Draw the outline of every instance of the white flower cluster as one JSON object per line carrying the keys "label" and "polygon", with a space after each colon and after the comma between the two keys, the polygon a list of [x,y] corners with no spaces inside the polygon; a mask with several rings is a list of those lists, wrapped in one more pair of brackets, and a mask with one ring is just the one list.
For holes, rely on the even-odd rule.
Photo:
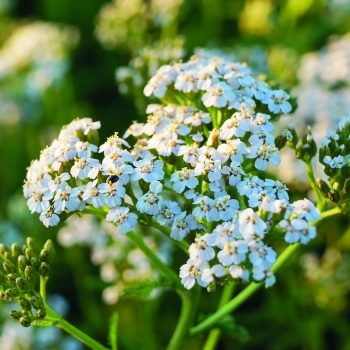
{"label": "white flower cluster", "polygon": [[210,107],[234,109],[238,110],[255,108],[257,103],[267,106],[269,111],[274,114],[288,113],[292,110],[289,101],[289,95],[282,90],[272,90],[267,83],[256,79],[250,70],[245,64],[237,63],[232,63],[226,60],[222,57],[207,57],[193,56],[188,62],[162,66],[145,87],[144,92],[146,96],[154,96],[158,98],[165,98],[168,90],[170,95],[175,92],[186,93],[199,93],[201,96],[201,100],[205,107]]}
{"label": "white flower cluster", "polygon": [[38,212],[45,225],[56,225],[61,215],[74,210],[92,211],[100,208],[107,213],[107,220],[115,224],[121,234],[133,230],[137,224],[153,225],[177,240],[191,241],[188,262],[181,267],[180,276],[185,288],[192,288],[195,282],[204,287],[223,282],[229,278],[262,281],[269,287],[275,280],[271,269],[277,258],[274,248],[265,242],[283,234],[286,242],[292,244],[298,242],[305,244],[315,236],[315,229],[310,223],[319,218],[318,210],[306,199],[290,204],[287,186],[279,180],[271,179],[266,172],[269,164],[278,165],[280,160],[273,133],[273,117],[265,113],[269,110],[276,115],[290,110],[289,97],[283,90],[271,90],[267,84],[254,78],[247,67],[238,63],[232,63],[222,58],[193,58],[187,63],[161,67],[145,88],[146,92],[180,104],[170,103],[166,105],[152,104],[147,107],[148,118],[146,123],[133,123],[124,135],[133,147],[115,134],[98,149],[104,155],[101,162],[96,155],[98,147],[91,141],[99,124],[87,119],[73,121],[30,167],[25,188],[29,208],[34,212]]}

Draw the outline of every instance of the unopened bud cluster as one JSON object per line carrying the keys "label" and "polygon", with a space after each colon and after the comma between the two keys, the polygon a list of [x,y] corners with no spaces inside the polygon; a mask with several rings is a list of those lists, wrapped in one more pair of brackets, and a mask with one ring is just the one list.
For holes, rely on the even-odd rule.
{"label": "unopened bud cluster", "polygon": [[53,245],[49,239],[41,250],[37,250],[35,246],[32,238],[28,238],[25,245],[22,247],[16,244],[12,244],[11,248],[7,249],[4,245],[0,245],[0,259],[1,263],[0,267],[1,285],[0,299],[6,302],[17,302],[20,310],[12,310],[10,313],[11,317],[17,320],[22,326],[26,327],[30,326],[33,321],[43,319],[46,315],[44,302],[38,291],[40,276],[48,279],[49,273],[49,265],[53,252]]}
{"label": "unopened bud cluster", "polygon": [[328,130],[327,134],[322,141],[322,146],[319,151],[319,160],[324,166],[324,172],[328,177],[328,181],[319,180],[318,185],[323,195],[331,201],[346,210],[350,209],[349,201],[350,199],[350,123],[350,117],[344,117],[339,123],[336,131]]}

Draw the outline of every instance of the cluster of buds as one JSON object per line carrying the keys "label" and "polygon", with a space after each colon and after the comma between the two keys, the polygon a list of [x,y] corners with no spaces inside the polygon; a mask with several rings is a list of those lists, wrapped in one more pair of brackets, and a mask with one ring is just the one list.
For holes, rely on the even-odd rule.
{"label": "cluster of buds", "polygon": [[329,129],[322,142],[322,146],[319,151],[319,161],[324,167],[324,173],[328,176],[328,181],[320,180],[318,181],[319,188],[323,195],[340,207],[346,210],[350,209],[349,203],[350,193],[350,181],[349,177],[350,173],[350,117],[344,117],[339,123],[336,131],[331,130]]}
{"label": "cluster of buds", "polygon": [[44,300],[38,291],[39,285],[40,277],[47,279],[49,275],[49,266],[53,253],[53,246],[52,241],[48,240],[41,250],[37,250],[34,244],[33,239],[29,237],[26,241],[26,244],[22,247],[16,244],[12,244],[11,249],[7,249],[4,245],[0,245],[0,255],[1,263],[0,267],[1,283],[0,299],[6,302],[17,302],[20,310],[12,310],[9,315],[18,321],[22,326],[26,327],[30,326],[33,321],[45,318],[46,314]]}
{"label": "cluster of buds", "polygon": [[288,188],[283,182],[269,177],[268,167],[280,165],[280,152],[275,140],[273,123],[280,115],[291,111],[290,97],[285,91],[272,89],[267,83],[256,78],[245,64],[233,63],[225,58],[193,56],[190,61],[161,67],[144,88],[145,96],[153,96],[166,104],[152,104],[147,107],[147,123],[133,123],[122,138],[115,134],[99,147],[93,143],[92,135],[101,125],[89,119],[76,120],[62,130],[57,140],[42,152],[39,160],[33,162],[28,171],[24,191],[31,212],[37,212],[45,225],[54,225],[74,211],[97,213],[116,225],[118,233],[126,233],[144,225],[158,228],[175,240],[189,242],[188,261],[181,267],[180,276],[185,288],[192,288],[195,283],[210,288],[231,279],[246,281],[264,281],[266,286],[270,286],[276,281],[271,269],[277,258],[273,238],[280,233],[288,244],[300,243],[305,244],[317,234],[311,223],[319,218],[319,212],[311,202],[305,199],[293,203],[289,201]]}

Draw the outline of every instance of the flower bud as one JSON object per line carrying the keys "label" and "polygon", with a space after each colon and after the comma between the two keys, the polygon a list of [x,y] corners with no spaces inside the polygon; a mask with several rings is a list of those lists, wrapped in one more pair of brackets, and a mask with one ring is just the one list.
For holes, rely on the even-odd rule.
{"label": "flower bud", "polygon": [[7,275],[7,277],[10,282],[10,283],[14,284],[16,280],[16,276],[12,273],[11,273]]}
{"label": "flower bud", "polygon": [[7,296],[4,296],[8,299],[16,297],[18,294],[18,290],[15,288],[9,288],[5,290],[5,295]]}
{"label": "flower bud", "polygon": [[30,280],[32,277],[33,279],[34,273],[33,268],[29,265],[28,264],[25,268],[25,269],[24,273],[26,278]]}
{"label": "flower bud", "polygon": [[4,244],[0,244],[0,256],[3,257],[6,251],[6,248]]}
{"label": "flower bud", "polygon": [[22,252],[20,247],[15,243],[14,242],[11,246],[11,252],[13,257],[16,258],[20,255],[21,255]]}
{"label": "flower bud", "polygon": [[7,261],[3,262],[3,268],[5,271],[5,272],[9,274],[10,273],[14,273],[16,272],[16,268],[15,267],[11,261]]}
{"label": "flower bud", "polygon": [[338,191],[334,189],[331,189],[328,194],[328,198],[333,202],[336,203],[340,200],[340,196]]}
{"label": "flower bud", "polygon": [[33,249],[30,248],[26,248],[25,251],[25,255],[28,261],[30,261],[32,257],[36,256],[34,254],[34,253]]}
{"label": "flower bud", "polygon": [[37,318],[41,319],[45,318],[46,314],[46,311],[43,309],[39,309],[38,311],[37,309],[36,316]]}
{"label": "flower bud", "polygon": [[24,290],[26,288],[27,284],[25,280],[21,277],[18,277],[15,281],[16,285],[19,289]]}
{"label": "flower bud", "polygon": [[19,323],[24,327],[29,327],[31,325],[31,321],[29,317],[28,316],[24,316],[19,319]]}
{"label": "flower bud", "polygon": [[306,134],[304,135],[302,139],[301,144],[298,145],[296,154],[297,158],[301,159],[305,162],[308,162],[316,155],[317,151],[317,146],[315,142],[310,128],[308,127]]}
{"label": "flower bud", "polygon": [[329,185],[323,180],[319,178],[317,180],[317,186],[321,192],[324,196],[328,196],[328,193],[330,189]]}
{"label": "flower bud", "polygon": [[18,302],[18,303],[22,310],[26,311],[30,311],[31,310],[31,306],[30,302],[26,299],[24,298],[20,298]]}
{"label": "flower bud", "polygon": [[215,283],[211,283],[207,288],[207,292],[212,293],[210,292],[215,292],[217,288],[216,289],[216,285]]}
{"label": "flower bud", "polygon": [[40,310],[38,309],[43,308],[43,303],[42,299],[39,294],[35,293],[35,294],[31,296],[31,303],[33,307],[37,310]]}
{"label": "flower bud", "polygon": [[40,260],[44,262],[49,262],[51,261],[54,254],[54,246],[52,241],[51,240],[47,240],[40,254]]}
{"label": "flower bud", "polygon": [[33,250],[35,249],[34,240],[32,237],[27,237],[26,242],[26,246],[31,249]]}
{"label": "flower bud", "polygon": [[30,259],[30,263],[33,268],[37,268],[39,266],[39,262],[37,258],[38,257],[33,257]]}
{"label": "flower bud", "polygon": [[12,256],[10,252],[6,251],[4,254],[4,259],[7,261],[11,261],[12,260]]}
{"label": "flower bud", "polygon": [[23,315],[21,311],[15,310],[11,310],[10,313],[10,315],[13,319],[18,320],[23,316],[21,315]]}
{"label": "flower bud", "polygon": [[43,277],[48,277],[49,273],[49,267],[47,263],[43,262],[42,262],[39,268],[39,274]]}
{"label": "flower bud", "polygon": [[286,137],[282,135],[280,135],[275,138],[275,144],[278,149],[281,149],[286,145],[287,141]]}
{"label": "flower bud", "polygon": [[18,258],[18,266],[20,270],[24,271],[25,268],[27,264],[27,261],[24,255],[20,255]]}

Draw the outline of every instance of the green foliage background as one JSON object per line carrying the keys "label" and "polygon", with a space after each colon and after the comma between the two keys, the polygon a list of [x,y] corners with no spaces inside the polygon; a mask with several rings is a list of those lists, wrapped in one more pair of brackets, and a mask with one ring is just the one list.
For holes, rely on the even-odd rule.
{"label": "green foliage background", "polygon": [[[56,229],[45,230],[37,218],[30,215],[22,198],[21,190],[26,168],[64,123],[78,116],[89,116],[102,122],[102,139],[116,131],[124,131],[132,120],[142,118],[132,101],[119,94],[114,78],[115,68],[127,64],[132,54],[130,48],[122,45],[111,50],[104,49],[94,35],[97,12],[106,1],[98,0],[41,0],[23,1],[11,2],[10,11],[0,19],[0,45],[18,23],[38,20],[72,25],[80,31],[80,41],[70,56],[70,68],[65,87],[45,97],[45,104],[32,123],[19,123],[14,126],[0,125],[0,194],[0,233],[2,241],[20,240],[30,234],[45,242],[48,236],[55,240]],[[347,218],[331,220],[320,229],[317,240],[303,250],[315,252],[317,270],[308,275],[303,264],[307,256],[296,256],[279,274],[276,286],[268,291],[262,290],[222,325],[225,331],[218,349],[343,349],[350,349],[350,310],[349,305],[350,273],[350,232]],[[350,32],[350,2],[345,0],[336,10],[332,4],[337,1],[315,0],[236,0],[186,0],[176,20],[176,31],[184,37],[187,52],[192,52],[195,47],[223,47],[228,49],[241,46],[246,47],[248,60],[252,48],[260,47],[266,58],[269,77],[288,89],[297,83],[296,73],[301,55],[321,48],[331,36]],[[116,310],[119,315],[119,341],[121,349],[163,349],[175,325],[180,302],[174,293],[165,290],[160,298],[145,301],[144,295],[151,286],[140,286],[138,290],[129,291],[115,307],[108,307],[101,302],[101,292],[105,284],[100,281],[98,270],[90,261],[88,248],[81,247],[63,249],[57,243],[57,253],[53,268],[54,273],[49,285],[49,291],[63,295],[70,304],[69,320],[102,341],[106,338],[109,316]],[[219,291],[209,294],[203,293],[198,303],[204,312],[211,312],[217,303]],[[143,36],[144,44],[148,44],[161,36],[155,28],[150,28],[147,33],[135,33]],[[198,337],[186,344],[186,348],[200,349],[203,339]],[[52,349],[62,349],[59,344]]]}

